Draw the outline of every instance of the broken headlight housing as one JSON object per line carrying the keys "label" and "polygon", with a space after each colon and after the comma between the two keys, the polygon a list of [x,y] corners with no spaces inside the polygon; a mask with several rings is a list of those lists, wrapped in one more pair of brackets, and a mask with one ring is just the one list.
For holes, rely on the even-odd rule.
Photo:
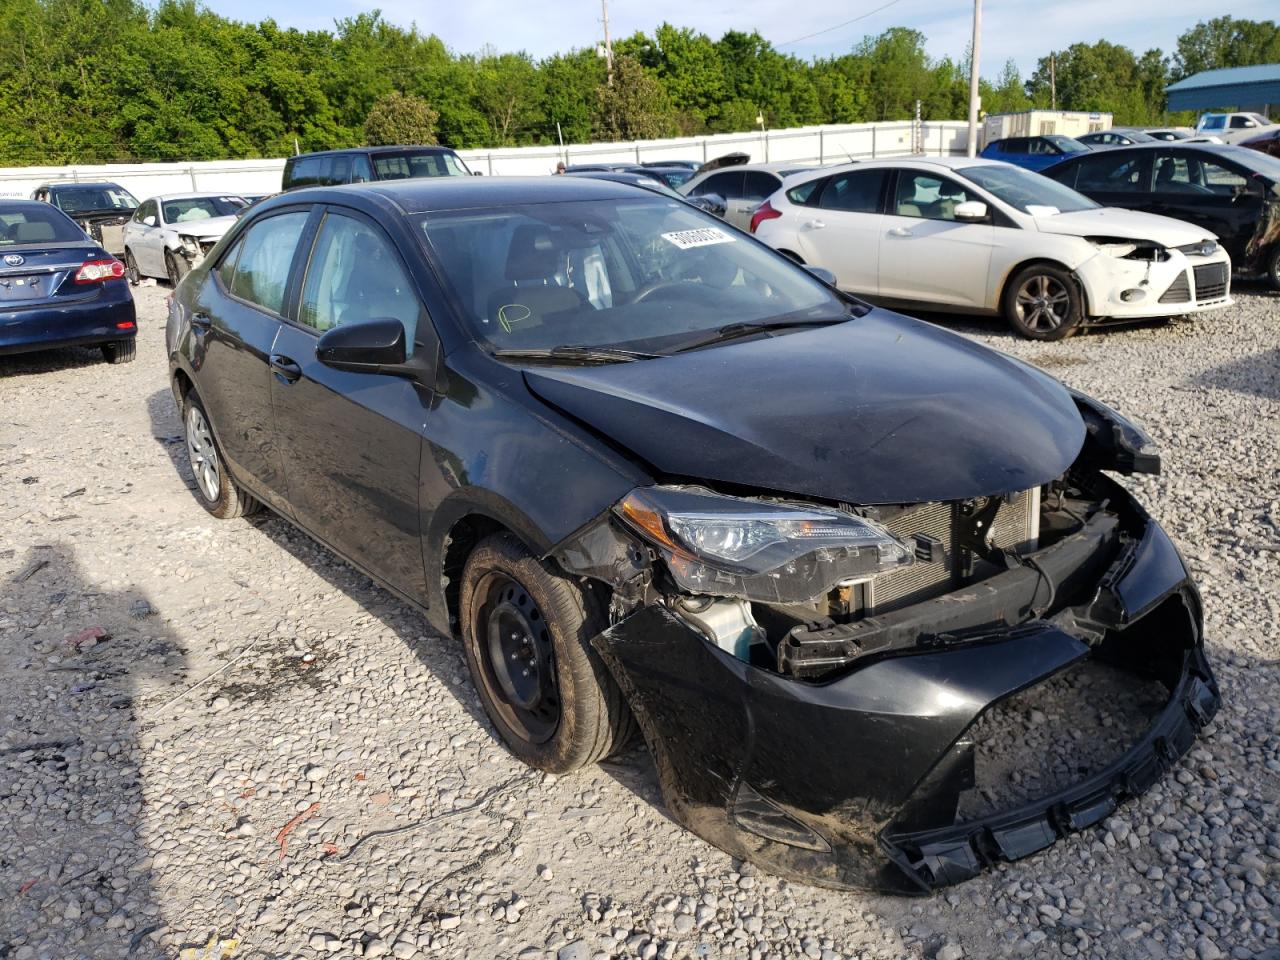
{"label": "broken headlight housing", "polygon": [[183,253],[189,257],[197,257],[200,252],[200,246],[196,237],[189,235],[179,235],[179,244]]}
{"label": "broken headlight housing", "polygon": [[1122,238],[1099,236],[1092,236],[1084,238],[1102,253],[1118,258],[1157,262],[1164,262],[1169,256],[1167,249],[1154,241],[1136,240]]}
{"label": "broken headlight housing", "polygon": [[616,514],[661,553],[679,589],[696,594],[737,597],[766,602],[805,603],[822,596],[838,585],[870,579],[914,562],[913,551],[873,520],[832,509],[731,498],[701,488],[656,486],[634,490],[615,507]]}

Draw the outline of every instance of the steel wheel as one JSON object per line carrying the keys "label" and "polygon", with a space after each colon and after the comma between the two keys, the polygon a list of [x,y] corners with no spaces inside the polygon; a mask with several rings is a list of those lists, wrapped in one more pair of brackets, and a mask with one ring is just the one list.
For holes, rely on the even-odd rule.
{"label": "steel wheel", "polygon": [[1060,328],[1070,320],[1072,311],[1071,295],[1065,285],[1055,278],[1045,274],[1037,274],[1030,277],[1018,288],[1015,299],[1015,308],[1018,318],[1028,330],[1043,333],[1050,333]]}
{"label": "steel wheel", "polygon": [[495,705],[509,726],[527,742],[535,744],[545,743],[554,735],[560,722],[561,706],[552,638],[547,624],[538,606],[526,588],[506,573],[492,572],[479,584],[477,592],[483,599],[476,612],[475,636],[483,641],[479,645],[483,681]]}
{"label": "steel wheel", "polygon": [[221,490],[219,475],[217,451],[209,425],[200,408],[192,404],[188,409],[186,419],[186,439],[191,467],[200,491],[207,501],[211,503],[218,501]]}

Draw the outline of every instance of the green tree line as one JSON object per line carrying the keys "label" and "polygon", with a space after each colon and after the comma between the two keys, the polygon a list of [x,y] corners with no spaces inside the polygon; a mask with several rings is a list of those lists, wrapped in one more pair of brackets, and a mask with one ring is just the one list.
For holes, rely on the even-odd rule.
{"label": "green tree line", "polygon": [[[257,157],[391,140],[436,141],[459,148],[625,139],[753,130],[760,114],[768,128],[909,118],[919,100],[924,119],[960,119],[967,114],[967,62],[928,56],[922,32],[898,27],[859,41],[845,54],[807,60],[781,52],[756,32],[729,31],[719,38],[667,24],[614,43],[614,84],[606,83],[606,64],[593,49],[576,49],[538,60],[523,52],[456,53],[435,35],[388,23],[377,10],[337,21],[332,31],[284,29],[271,20],[250,24],[228,19],[191,0],[162,0],[152,9],[139,0],[6,0],[5,30],[0,34],[0,165]],[[1059,109],[1111,111],[1120,125],[1183,119],[1165,114],[1163,88],[1169,81],[1203,69],[1280,61],[1280,25],[1223,16],[1189,27],[1171,53],[1132,50],[1104,40],[1057,50],[1046,54],[1027,78],[1010,62],[982,87],[983,109],[995,113],[1048,105],[1054,95]]]}

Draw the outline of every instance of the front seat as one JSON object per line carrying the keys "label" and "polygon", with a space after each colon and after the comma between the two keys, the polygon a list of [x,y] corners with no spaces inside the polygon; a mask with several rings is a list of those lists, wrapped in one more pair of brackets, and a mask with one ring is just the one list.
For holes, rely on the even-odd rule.
{"label": "front seat", "polygon": [[490,296],[488,307],[488,319],[499,323],[506,333],[518,327],[537,325],[554,315],[578,309],[588,302],[581,292],[566,285],[566,278],[562,270],[567,261],[567,253],[551,228],[535,225],[522,225],[513,232],[505,269],[505,278],[509,285]]}
{"label": "front seat", "polygon": [[1179,187],[1174,181],[1176,173],[1176,164],[1174,159],[1169,156],[1160,161],[1156,171],[1154,192],[1175,192]]}

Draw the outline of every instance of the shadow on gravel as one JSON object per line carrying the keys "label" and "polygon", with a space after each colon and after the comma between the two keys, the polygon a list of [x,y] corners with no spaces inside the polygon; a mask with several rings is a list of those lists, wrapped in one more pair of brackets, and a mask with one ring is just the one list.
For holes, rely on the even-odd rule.
{"label": "shadow on gravel", "polygon": [[1246,394],[1252,394],[1268,399],[1280,399],[1280,348],[1251,355],[1205,371],[1191,380],[1196,386],[1229,390]]}
{"label": "shadow on gravel", "polygon": [[109,366],[99,348],[73,347],[10,355],[0,356],[0,378],[35,375],[61,370],[102,365]]}
{"label": "shadow on gravel", "polygon": [[72,545],[55,543],[0,561],[5,616],[0,614],[0,916],[0,957],[159,957],[165,954],[152,936],[162,934],[166,918],[152,888],[152,854],[138,830],[143,801],[141,776],[146,758],[139,749],[135,700],[153,688],[167,696],[168,685],[182,680],[186,662],[181,648],[140,591],[100,591],[81,574]]}
{"label": "shadow on gravel", "polygon": [[[451,639],[440,637],[433,632],[423,616],[314,539],[267,508],[249,519],[227,522],[247,524],[264,538],[263,550],[282,550],[320,576],[334,589],[349,597],[385,627],[393,631],[411,652],[439,679],[468,714],[492,736],[497,737],[473,690],[461,648]],[[203,511],[191,472],[181,425],[171,392],[161,389],[147,398],[147,408],[151,419],[153,436],[165,449],[178,475],[191,492],[193,511]]]}

